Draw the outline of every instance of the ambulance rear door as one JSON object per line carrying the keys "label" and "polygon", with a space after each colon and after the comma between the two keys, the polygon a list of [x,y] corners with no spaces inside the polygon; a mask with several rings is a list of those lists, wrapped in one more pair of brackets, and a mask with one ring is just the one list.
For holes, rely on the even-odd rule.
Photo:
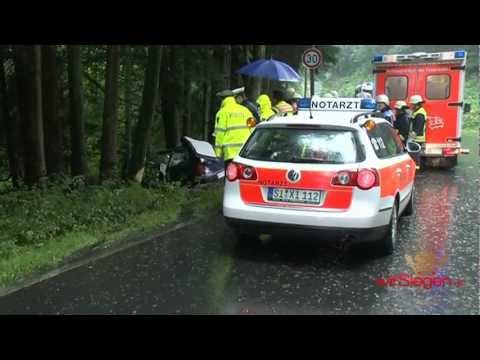
{"label": "ambulance rear door", "polygon": [[455,63],[421,63],[416,65],[417,67],[415,93],[420,95],[424,98],[425,102],[424,106],[427,112],[428,118],[426,129],[426,142],[433,144],[444,144],[454,141],[460,141],[462,124],[463,104],[464,71],[465,67]]}

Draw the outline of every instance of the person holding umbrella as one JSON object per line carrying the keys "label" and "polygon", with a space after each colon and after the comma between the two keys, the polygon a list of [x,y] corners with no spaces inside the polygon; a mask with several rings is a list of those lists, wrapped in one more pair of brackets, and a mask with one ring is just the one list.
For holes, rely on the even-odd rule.
{"label": "person holding umbrella", "polygon": [[295,91],[295,89],[291,87],[286,90],[286,99],[288,103],[292,106],[294,110],[294,114],[297,114],[298,112],[298,101],[303,97]]}
{"label": "person holding umbrella", "polygon": [[[236,73],[248,76],[262,78],[276,81],[289,82],[299,82],[301,79],[300,75],[290,66],[283,62],[272,59],[259,59],[240,68]],[[272,104],[274,104],[273,110],[284,116],[295,113],[293,107],[285,101],[285,95],[282,90],[275,90],[272,95]]]}
{"label": "person holding umbrella", "polygon": [[274,90],[272,96],[272,103],[275,104],[272,109],[278,114],[281,116],[286,116],[295,114],[294,113],[294,108],[289,103],[285,101],[286,98],[283,91],[278,89],[279,90]]}

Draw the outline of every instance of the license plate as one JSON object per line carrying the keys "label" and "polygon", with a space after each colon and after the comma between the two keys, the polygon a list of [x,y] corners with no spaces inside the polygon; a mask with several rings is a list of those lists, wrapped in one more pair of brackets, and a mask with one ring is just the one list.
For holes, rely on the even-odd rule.
{"label": "license plate", "polygon": [[312,204],[319,205],[321,201],[322,191],[295,189],[273,188],[268,188],[267,199],[270,201],[291,203]]}
{"label": "license plate", "polygon": [[217,174],[217,178],[220,179],[224,177],[225,175],[225,171],[222,171]]}

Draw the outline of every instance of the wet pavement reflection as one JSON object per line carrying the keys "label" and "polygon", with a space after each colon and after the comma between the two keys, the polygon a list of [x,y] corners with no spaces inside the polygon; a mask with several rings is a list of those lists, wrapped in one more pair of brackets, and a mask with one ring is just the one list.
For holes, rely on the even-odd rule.
{"label": "wet pavement reflection", "polygon": [[219,215],[171,233],[166,236],[125,250],[0,298],[0,313],[107,314],[399,314],[479,314],[479,185],[478,154],[474,136],[469,140],[471,154],[461,158],[457,167],[452,170],[424,170],[417,176],[416,189],[417,209],[413,216],[402,218],[399,224],[400,235],[397,249],[392,256],[381,257],[373,245],[353,246],[346,250],[340,248],[334,243],[324,243],[319,237],[275,238],[264,237],[261,243],[253,245],[237,243]]}

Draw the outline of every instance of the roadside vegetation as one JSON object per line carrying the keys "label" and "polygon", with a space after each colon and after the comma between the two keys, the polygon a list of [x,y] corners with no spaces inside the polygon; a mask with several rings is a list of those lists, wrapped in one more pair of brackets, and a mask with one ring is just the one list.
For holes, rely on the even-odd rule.
{"label": "roadside vegetation", "polygon": [[4,187],[1,193],[0,212],[0,287],[12,285],[28,278],[31,274],[46,270],[62,263],[63,260],[81,249],[101,246],[106,247],[125,241],[132,237],[145,236],[160,231],[169,225],[188,218],[190,220],[210,214],[213,209],[219,208],[221,203],[222,189],[220,185],[203,186],[194,190],[174,184],[150,188],[146,188],[134,183],[127,184],[115,183],[96,185],[87,185],[80,181],[51,185],[39,190],[19,189],[14,191]]}

